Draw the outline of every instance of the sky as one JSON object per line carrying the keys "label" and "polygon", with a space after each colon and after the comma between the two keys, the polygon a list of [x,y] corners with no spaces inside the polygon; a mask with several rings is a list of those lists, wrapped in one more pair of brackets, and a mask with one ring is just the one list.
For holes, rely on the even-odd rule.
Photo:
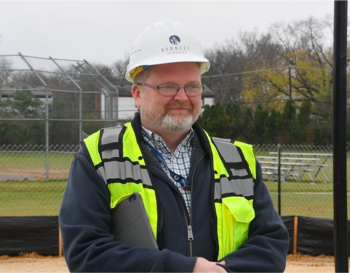
{"label": "sky", "polygon": [[227,40],[237,37],[239,32],[252,31],[256,28],[259,33],[264,33],[272,23],[283,21],[287,23],[305,19],[311,16],[321,19],[328,15],[333,15],[334,9],[334,2],[330,0],[324,1],[248,1],[147,1],[12,1],[0,1],[0,55],[21,54],[28,56],[47,57],[77,60],[86,60],[91,63],[99,63],[110,65],[116,61],[126,59],[133,43],[137,36],[147,27],[151,24],[166,18],[172,21],[181,21],[194,35],[201,43],[204,50],[212,48],[217,44],[222,44]]}

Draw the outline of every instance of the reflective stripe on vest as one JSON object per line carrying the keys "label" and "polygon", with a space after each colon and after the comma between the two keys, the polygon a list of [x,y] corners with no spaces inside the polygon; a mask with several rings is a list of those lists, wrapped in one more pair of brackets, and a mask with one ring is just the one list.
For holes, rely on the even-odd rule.
{"label": "reflective stripe on vest", "polygon": [[[144,204],[155,238],[157,238],[157,205],[155,193],[149,174],[146,168],[144,159],[139,146],[137,144],[135,135],[130,123],[128,123],[121,143],[118,142],[119,137],[122,127],[113,127],[103,129],[89,136],[84,141],[96,170],[108,186],[110,192],[111,200],[110,208],[112,209],[132,193],[137,192],[141,194]],[[121,153],[124,157],[121,158]]]}
{"label": "reflective stripe on vest", "polygon": [[[215,183],[214,188],[214,201],[217,223],[217,232],[219,248],[218,260],[238,249],[248,236],[249,224],[255,215],[252,205],[254,192],[255,166],[255,159],[250,145],[239,142],[235,142],[243,154],[246,161],[242,158],[237,147],[222,139],[214,139],[214,144],[208,134],[207,136],[212,150]],[[107,184],[111,195],[111,208],[113,208],[133,192],[140,192],[144,201],[147,213],[150,220],[154,235],[157,236],[157,206],[156,197],[149,174],[146,168],[144,159],[136,139],[135,133],[130,123],[126,123],[122,138],[122,143],[118,142],[122,127],[106,128],[88,137],[84,141],[96,170]]]}

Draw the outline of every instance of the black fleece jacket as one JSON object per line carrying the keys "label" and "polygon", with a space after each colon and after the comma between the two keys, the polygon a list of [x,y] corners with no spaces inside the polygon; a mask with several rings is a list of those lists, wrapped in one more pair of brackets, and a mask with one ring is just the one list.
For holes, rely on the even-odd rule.
{"label": "black fleece jacket", "polygon": [[[160,250],[137,247],[129,247],[121,242],[114,241],[114,237],[111,233],[111,220],[110,195],[107,185],[95,170],[88,155],[82,146],[74,159],[62,203],[59,216],[59,222],[62,234],[64,255],[70,271],[81,272],[192,272],[196,261],[196,257],[202,257],[216,262],[218,250],[214,220],[214,209],[212,200],[213,172],[210,155],[210,148],[202,130],[196,123],[193,127],[196,133],[196,139],[191,158],[190,178],[192,182],[192,196],[191,217],[187,212],[182,195],[169,179],[159,164],[144,147],[140,131],[140,122],[138,116],[132,123],[151,175],[156,192],[159,219],[157,240]],[[262,180],[261,167],[257,161],[257,176],[256,180],[253,205],[256,215],[250,225],[248,239],[239,249],[223,258],[226,262],[226,270],[230,272],[283,272],[285,268],[288,245],[289,240],[287,231],[281,219],[274,209],[272,201],[268,191]],[[191,247],[188,238],[187,228],[190,223],[193,229],[194,240]]]}

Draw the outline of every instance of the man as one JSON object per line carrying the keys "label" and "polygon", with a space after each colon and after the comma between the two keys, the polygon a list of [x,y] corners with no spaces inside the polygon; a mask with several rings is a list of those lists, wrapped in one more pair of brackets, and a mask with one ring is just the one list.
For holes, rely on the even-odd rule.
{"label": "man", "polygon": [[[284,272],[288,245],[287,230],[275,210],[267,189],[263,182],[260,165],[256,162],[250,145],[239,142],[232,143],[221,139],[213,139],[195,123],[201,112],[201,94],[203,90],[201,75],[209,69],[209,62],[204,56],[199,43],[179,22],[171,22],[166,19],[147,28],[137,39],[132,48],[126,78],[133,83],[132,94],[141,113],[130,123],[120,126],[102,129],[85,139],[73,162],[59,217],[64,253],[70,271],[199,272]],[[141,247],[131,247],[120,241],[115,241],[111,231],[112,227],[111,210],[134,191],[141,194],[159,250]]]}

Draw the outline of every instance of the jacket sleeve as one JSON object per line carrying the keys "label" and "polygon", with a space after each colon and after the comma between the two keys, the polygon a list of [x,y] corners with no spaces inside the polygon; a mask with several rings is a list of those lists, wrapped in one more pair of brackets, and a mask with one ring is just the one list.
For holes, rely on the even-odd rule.
{"label": "jacket sleeve", "polygon": [[115,241],[111,231],[111,223],[110,194],[107,186],[100,176],[99,176],[90,162],[82,148],[76,155],[71,168],[59,215],[59,223],[62,235],[63,250],[67,265],[70,271],[81,272],[163,272],[171,271],[190,272],[193,270],[196,258],[185,257],[184,255],[166,250],[159,250],[137,247],[129,247],[121,242]]}
{"label": "jacket sleeve", "polygon": [[288,232],[281,218],[276,211],[269,193],[266,186],[262,180],[261,165],[257,162],[256,166],[257,174],[253,205],[255,212],[255,217],[250,225],[248,238],[246,242],[242,244],[240,248],[222,259],[226,261],[226,269],[230,272],[283,272],[285,268],[288,249],[289,239]]}

